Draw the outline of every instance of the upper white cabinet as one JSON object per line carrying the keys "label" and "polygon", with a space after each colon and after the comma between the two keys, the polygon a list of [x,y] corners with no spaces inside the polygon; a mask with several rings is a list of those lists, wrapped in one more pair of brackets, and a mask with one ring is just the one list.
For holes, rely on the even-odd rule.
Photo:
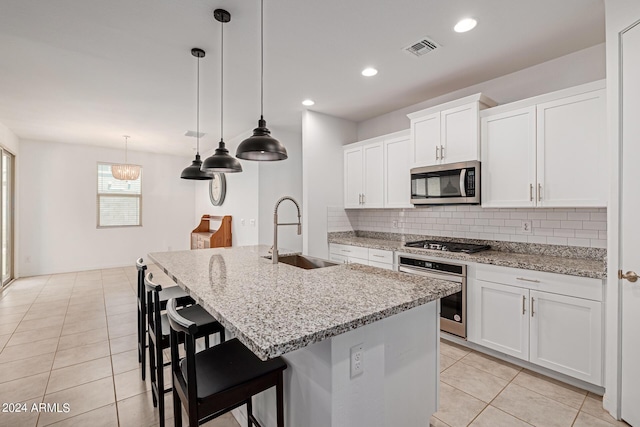
{"label": "upper white cabinet", "polygon": [[607,184],[606,137],[605,133],[606,113],[604,80],[490,109],[481,113],[482,207],[600,207],[607,206]]}
{"label": "upper white cabinet", "polygon": [[401,208],[412,207],[410,200],[409,131],[403,131],[347,145],[344,149],[344,200],[345,208],[381,208],[386,207]]}
{"label": "upper white cabinet", "polygon": [[451,102],[409,114],[411,122],[410,153],[410,167],[426,166],[444,163],[454,163],[479,159],[479,111],[497,104],[480,93]]}

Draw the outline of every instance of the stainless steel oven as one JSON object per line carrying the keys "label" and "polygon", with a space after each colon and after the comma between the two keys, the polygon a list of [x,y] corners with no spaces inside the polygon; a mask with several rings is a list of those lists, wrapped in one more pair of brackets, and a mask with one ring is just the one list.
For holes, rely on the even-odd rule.
{"label": "stainless steel oven", "polygon": [[419,255],[399,253],[397,257],[398,270],[405,273],[418,275],[456,282],[461,284],[462,290],[456,293],[441,299],[441,315],[440,330],[456,335],[466,339],[466,265],[435,260]]}
{"label": "stainless steel oven", "polygon": [[475,161],[430,166],[411,169],[411,202],[415,205],[476,204],[480,204],[480,161]]}

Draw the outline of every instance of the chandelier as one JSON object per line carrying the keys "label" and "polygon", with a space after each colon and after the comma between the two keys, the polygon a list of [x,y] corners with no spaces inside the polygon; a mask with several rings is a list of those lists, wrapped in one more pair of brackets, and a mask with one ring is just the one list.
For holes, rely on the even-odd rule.
{"label": "chandelier", "polygon": [[140,165],[127,164],[127,150],[128,140],[129,136],[124,135],[125,141],[125,160],[124,164],[113,164],[111,167],[111,171],[114,178],[118,180],[131,181],[138,179],[140,175]]}

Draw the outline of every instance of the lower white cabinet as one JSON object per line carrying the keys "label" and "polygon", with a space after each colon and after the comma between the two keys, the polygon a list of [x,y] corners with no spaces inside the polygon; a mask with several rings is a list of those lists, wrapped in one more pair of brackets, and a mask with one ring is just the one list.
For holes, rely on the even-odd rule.
{"label": "lower white cabinet", "polygon": [[[468,339],[480,345],[599,386],[603,384],[602,312],[601,289],[599,295],[596,286],[603,287],[600,280],[506,268],[478,266],[475,278],[469,280],[468,289],[472,301],[469,316],[473,324]],[[563,294],[577,292],[579,296]],[[502,282],[498,283],[486,279]]]}
{"label": "lower white cabinet", "polygon": [[393,251],[389,251],[377,249],[371,249],[364,247],[346,245],[340,244],[330,243],[329,248],[329,260],[340,263],[354,263],[372,266],[389,270],[393,270]]}

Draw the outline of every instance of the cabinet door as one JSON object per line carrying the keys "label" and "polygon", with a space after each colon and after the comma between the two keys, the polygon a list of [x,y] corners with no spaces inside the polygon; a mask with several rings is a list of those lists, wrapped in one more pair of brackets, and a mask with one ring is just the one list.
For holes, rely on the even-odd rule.
{"label": "cabinet door", "polygon": [[441,143],[440,130],[440,112],[417,119],[411,121],[411,159],[412,166],[428,166],[440,163],[440,147]]}
{"label": "cabinet door", "polygon": [[482,202],[482,207],[531,207],[536,205],[535,196],[536,182],[536,108],[534,106],[482,118],[481,124],[481,146],[482,172],[481,176]]}
{"label": "cabinet door", "polygon": [[441,144],[444,149],[441,153],[442,163],[452,163],[475,160],[479,160],[479,110],[477,101],[463,106],[441,111]]}
{"label": "cabinet door", "polygon": [[528,298],[529,291],[525,289],[476,280],[473,292],[475,296],[475,313],[476,343],[512,356],[522,359],[527,360],[529,355],[529,339]]}
{"label": "cabinet door", "polygon": [[599,90],[537,105],[537,174],[540,190],[538,206],[553,207],[578,207],[587,206],[602,207],[607,205],[608,175],[605,128],[606,120],[605,90]]}
{"label": "cabinet door", "polygon": [[410,171],[410,166],[409,137],[403,137],[384,141],[384,206],[396,208],[408,208],[412,207],[410,199],[411,194],[410,189],[411,184]]}
{"label": "cabinet door", "polygon": [[344,202],[345,208],[358,208],[362,206],[361,202],[362,200],[361,196],[363,192],[363,154],[362,147],[357,147],[344,150]]}
{"label": "cabinet door", "polygon": [[382,142],[368,144],[363,146],[363,153],[364,161],[363,166],[364,170],[363,183],[363,207],[370,208],[383,208],[383,179],[384,175],[383,170],[384,165],[383,158],[383,146]]}
{"label": "cabinet door", "polygon": [[531,290],[530,362],[568,375],[596,385],[602,385],[602,320],[601,303],[596,301],[535,291]]}

